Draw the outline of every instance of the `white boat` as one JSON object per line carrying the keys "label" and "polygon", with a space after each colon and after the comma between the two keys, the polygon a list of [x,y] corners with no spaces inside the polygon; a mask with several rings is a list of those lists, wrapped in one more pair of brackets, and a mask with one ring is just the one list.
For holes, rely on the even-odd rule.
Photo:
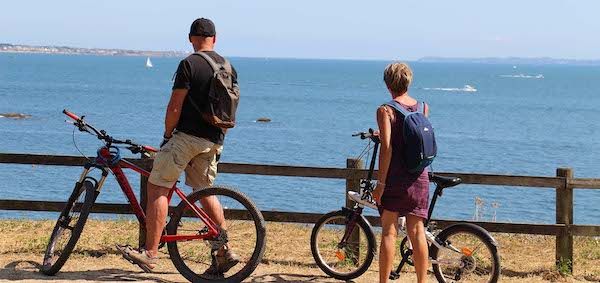
{"label": "white boat", "polygon": [[148,56],[146,62],[145,67],[148,68],[152,68],[153,66],[153,65],[149,57]]}
{"label": "white boat", "polygon": [[518,78],[535,79],[544,79],[544,75],[542,74],[533,75],[529,75],[521,73],[520,74],[512,75],[500,75],[500,77],[511,78]]}
{"label": "white boat", "polygon": [[462,89],[462,91],[469,92],[476,92],[477,90],[476,88],[470,85],[465,85]]}
{"label": "white boat", "polygon": [[440,91],[459,92],[477,92],[477,89],[474,87],[470,85],[464,85],[464,87],[462,88],[422,88],[425,90],[436,90]]}

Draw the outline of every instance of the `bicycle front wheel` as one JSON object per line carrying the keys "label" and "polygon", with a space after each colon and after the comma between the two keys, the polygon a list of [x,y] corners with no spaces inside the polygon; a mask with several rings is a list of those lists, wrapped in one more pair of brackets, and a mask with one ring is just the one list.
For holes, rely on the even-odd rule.
{"label": "bicycle front wheel", "polygon": [[[219,206],[223,208],[225,223],[221,226],[226,232],[226,238],[219,243],[209,240],[200,240],[168,242],[168,250],[172,261],[179,272],[187,279],[192,282],[240,282],[247,277],[254,271],[261,260],[265,250],[266,240],[266,231],[264,218],[253,202],[242,193],[229,188],[217,187],[211,187],[194,192],[187,197],[188,201],[201,208],[210,215],[211,211],[220,211]],[[167,235],[195,235],[208,231],[205,223],[192,213],[186,203],[181,202],[175,210],[167,227]],[[239,262],[224,272],[212,270],[213,258],[211,251],[215,244],[221,246],[225,244],[228,250],[237,255]],[[215,207],[215,200],[219,200]]]}
{"label": "bicycle front wheel", "polygon": [[[311,252],[317,264],[325,273],[334,278],[341,280],[350,280],[358,277],[364,273],[369,267],[374,257],[376,250],[376,241],[370,224],[361,217],[357,217],[356,222],[350,223],[351,210],[341,210],[327,213],[319,219],[312,230],[311,239]],[[345,233],[349,233],[350,235],[347,240],[343,240]],[[351,228],[353,231],[346,231]]]}
{"label": "bicycle front wheel", "polygon": [[490,282],[494,283],[498,281],[500,273],[500,259],[495,242],[488,232],[482,228],[473,224],[463,223],[451,226],[443,230],[436,238],[437,242],[446,247],[440,248],[436,246],[432,246],[431,255],[433,262],[433,270],[438,281],[441,282],[457,282],[461,281],[478,282]]}
{"label": "bicycle front wheel", "polygon": [[75,187],[56,223],[52,233],[46,250],[41,268],[41,272],[47,275],[54,275],[59,271],[68,259],[76,244],[80,236],[86,222],[92,206],[97,196],[94,183],[86,178],[82,184],[78,183]]}

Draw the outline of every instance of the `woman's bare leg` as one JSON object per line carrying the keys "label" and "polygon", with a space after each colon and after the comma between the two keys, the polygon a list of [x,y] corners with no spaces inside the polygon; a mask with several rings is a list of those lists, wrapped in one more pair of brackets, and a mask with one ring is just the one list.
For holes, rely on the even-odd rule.
{"label": "woman's bare leg", "polygon": [[384,283],[388,282],[390,273],[392,269],[392,265],[395,253],[395,244],[397,236],[398,223],[397,221],[398,217],[398,213],[386,210],[384,210],[381,216],[382,230],[382,236],[380,248],[379,263],[379,267],[380,283]]}
{"label": "woman's bare leg", "polygon": [[406,225],[407,233],[411,242],[413,249],[413,253],[412,257],[414,264],[416,272],[418,283],[423,283],[427,282],[427,271],[429,263],[428,247],[425,235],[424,220],[423,218],[413,215],[406,215]]}

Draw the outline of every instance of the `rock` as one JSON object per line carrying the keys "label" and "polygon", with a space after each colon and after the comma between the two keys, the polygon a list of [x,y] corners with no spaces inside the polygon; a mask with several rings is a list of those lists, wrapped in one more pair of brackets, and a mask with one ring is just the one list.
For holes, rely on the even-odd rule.
{"label": "rock", "polygon": [[269,118],[263,117],[261,117],[257,119],[256,122],[261,122],[266,123],[271,122],[271,119]]}
{"label": "rock", "polygon": [[31,115],[19,113],[0,113],[0,119],[1,117],[8,118],[17,119],[21,119],[30,118],[31,116]]}

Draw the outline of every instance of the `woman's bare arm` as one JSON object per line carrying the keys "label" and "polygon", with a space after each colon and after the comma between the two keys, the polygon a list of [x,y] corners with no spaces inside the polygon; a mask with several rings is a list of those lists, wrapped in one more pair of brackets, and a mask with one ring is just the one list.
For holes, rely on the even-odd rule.
{"label": "woman's bare arm", "polygon": [[390,116],[388,111],[385,106],[383,106],[378,108],[377,113],[377,119],[379,130],[380,145],[378,178],[377,193],[373,194],[378,204],[380,203],[380,199],[384,189],[387,175],[391,159],[392,152],[391,143],[391,125]]}

